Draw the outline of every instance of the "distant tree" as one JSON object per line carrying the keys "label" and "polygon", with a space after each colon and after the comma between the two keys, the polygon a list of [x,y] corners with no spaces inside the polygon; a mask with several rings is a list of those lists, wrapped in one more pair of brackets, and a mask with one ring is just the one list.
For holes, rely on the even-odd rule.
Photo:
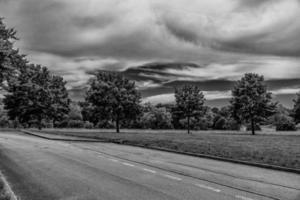
{"label": "distant tree", "polygon": [[144,110],[146,110],[143,114],[140,120],[143,126],[142,125],[143,128],[158,129],[168,129],[172,128],[172,116],[170,112],[164,107],[162,106],[158,107],[151,105],[146,105],[147,108]]}
{"label": "distant tree", "polygon": [[117,73],[107,72],[98,72],[95,78],[91,79],[88,90],[86,94],[86,101],[96,108],[98,112],[102,113],[107,120],[110,119],[114,121],[116,125],[116,132],[120,132],[120,124],[123,120],[134,119],[138,114],[140,110],[139,104],[141,100],[141,97],[135,86],[135,82],[129,80]]}
{"label": "distant tree", "polygon": [[69,108],[68,119],[71,120],[78,120],[82,121],[83,119],[82,113],[82,109],[78,103],[76,102],[71,102],[69,107],[70,109]]}
{"label": "distant tree", "polygon": [[232,91],[232,99],[230,100],[231,106],[232,116],[239,122],[245,122],[251,124],[251,130],[253,135],[255,135],[255,127],[260,123],[266,120],[270,116],[275,113],[276,104],[271,102],[272,98],[271,93],[267,91],[267,87],[264,81],[264,77],[257,74],[251,73],[246,73],[243,78],[236,83]]}
{"label": "distant tree", "polygon": [[13,48],[14,41],[17,40],[16,33],[17,32],[13,29],[7,28],[3,22],[3,18],[0,18],[0,88],[6,88],[4,84],[3,85],[4,81],[8,81],[11,77],[15,76],[16,72],[21,68],[24,67],[27,61],[25,59],[23,55],[20,55],[18,50]]}
{"label": "distant tree", "polygon": [[297,92],[297,96],[295,100],[294,98],[294,105],[292,113],[293,113],[294,120],[296,123],[300,123],[300,91],[298,94]]}
{"label": "distant tree", "polygon": [[41,129],[43,120],[57,120],[61,118],[68,110],[68,99],[65,92],[64,86],[64,82],[60,78],[52,76],[46,67],[42,67],[39,65],[28,65],[27,67],[21,68],[19,76],[15,79],[9,81],[8,94],[6,94],[4,100],[5,108],[8,112],[8,115],[11,120],[17,120],[22,124],[30,127],[33,124],[37,124],[39,129]]}
{"label": "distant tree", "polygon": [[49,89],[50,89],[52,101],[51,106],[52,113],[51,119],[53,120],[53,124],[57,124],[56,123],[61,121],[66,118],[70,110],[70,100],[67,89],[66,88],[66,83],[61,76],[52,76],[49,81],[50,81]]}
{"label": "distant tree", "polygon": [[190,121],[192,117],[199,117],[204,114],[205,110],[206,110],[204,104],[205,101],[203,93],[200,91],[199,87],[191,85],[184,85],[183,87],[179,88],[175,88],[175,99],[176,101],[175,112],[172,112],[180,117],[178,118],[185,118],[187,119],[187,123],[188,135],[190,132]]}

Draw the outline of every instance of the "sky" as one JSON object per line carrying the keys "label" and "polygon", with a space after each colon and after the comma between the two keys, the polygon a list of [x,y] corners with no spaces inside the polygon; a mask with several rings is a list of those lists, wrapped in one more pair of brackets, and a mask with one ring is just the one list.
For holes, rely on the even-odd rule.
{"label": "sky", "polygon": [[100,70],[119,71],[125,76],[135,81],[138,88],[142,94],[144,102],[161,103],[168,103],[174,101],[173,88],[185,84],[194,84],[199,86],[205,95],[208,105],[219,106],[227,104],[230,97],[230,91],[235,81],[241,78],[244,73],[253,72],[263,75],[275,99],[288,107],[292,106],[292,100],[300,88],[300,0],[211,0],[207,1],[195,0],[85,0],[0,0],[0,15],[8,26],[16,29],[20,40],[16,42],[16,46],[25,54],[30,62],[46,66],[54,73],[63,76],[68,83],[67,86],[72,98],[76,100],[83,100],[88,79],[92,77],[94,72]]}

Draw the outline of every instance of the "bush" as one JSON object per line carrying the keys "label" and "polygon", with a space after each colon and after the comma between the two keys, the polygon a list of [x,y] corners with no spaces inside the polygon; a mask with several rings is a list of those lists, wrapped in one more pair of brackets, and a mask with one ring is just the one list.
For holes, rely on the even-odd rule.
{"label": "bush", "polygon": [[89,122],[90,121],[85,121],[84,124],[84,128],[89,129],[95,128],[94,127],[93,123]]}
{"label": "bush", "polygon": [[79,120],[69,120],[68,123],[68,128],[83,128],[84,126],[84,122]]}
{"label": "bush", "polygon": [[[256,132],[257,131],[261,131],[261,128],[259,124],[256,124],[255,127]],[[252,129],[251,124],[248,124],[246,128],[247,131],[251,131]]]}
{"label": "bush", "polygon": [[276,125],[276,130],[279,131],[294,131],[296,130],[296,126],[292,119],[292,118],[285,116],[281,116],[281,119],[276,122],[275,127]]}
{"label": "bush", "polygon": [[0,118],[0,127],[5,128],[9,127],[9,120],[7,116],[3,116],[1,117]]}
{"label": "bush", "polygon": [[150,129],[169,129],[173,128],[172,123],[171,124],[172,118],[171,113],[166,110],[167,109],[163,107],[159,108],[153,107],[148,107],[149,111],[144,113],[140,121],[143,128]]}
{"label": "bush", "polygon": [[68,126],[68,122],[70,122],[66,119],[59,122],[56,122],[55,125],[55,127],[60,128],[67,128]]}
{"label": "bush", "polygon": [[237,121],[233,119],[229,119],[226,123],[226,130],[240,130],[241,126]]}
{"label": "bush", "polygon": [[219,130],[225,130],[226,128],[226,119],[223,117],[221,117],[215,122],[214,129]]}
{"label": "bush", "polygon": [[113,121],[104,120],[100,120],[95,127],[96,128],[103,128],[108,129],[115,128],[115,123],[111,122]]}

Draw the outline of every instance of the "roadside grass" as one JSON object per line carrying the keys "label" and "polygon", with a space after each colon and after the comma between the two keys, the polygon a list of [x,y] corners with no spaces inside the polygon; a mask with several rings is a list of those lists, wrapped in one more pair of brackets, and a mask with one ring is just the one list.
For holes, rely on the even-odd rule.
{"label": "roadside grass", "polygon": [[0,200],[12,200],[11,194],[9,193],[7,189],[2,176],[0,174]]}
{"label": "roadside grass", "polygon": [[136,145],[148,147],[156,147],[190,153],[211,155],[226,158],[258,163],[267,164],[291,168],[300,169],[300,132],[295,132],[291,134],[284,132],[273,134],[269,132],[259,132],[258,135],[253,136],[246,132],[226,131],[197,131],[189,135],[182,131],[167,130],[163,131],[159,130],[155,131],[151,130],[125,130],[121,133],[114,133],[113,130],[97,130],[75,129],[70,130],[66,129],[54,129],[50,130],[45,130],[42,132],[53,134],[92,138],[100,139],[112,142],[131,145]]}

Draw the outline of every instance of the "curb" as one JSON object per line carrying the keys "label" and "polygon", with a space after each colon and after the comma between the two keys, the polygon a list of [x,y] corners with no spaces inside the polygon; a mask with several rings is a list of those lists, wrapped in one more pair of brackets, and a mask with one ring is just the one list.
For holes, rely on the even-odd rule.
{"label": "curb", "polygon": [[58,138],[54,138],[43,136],[38,134],[34,134],[33,132],[25,130],[18,130],[21,132],[25,133],[25,134],[37,137],[44,139],[56,141],[64,141],[79,142],[106,142],[102,140],[91,139],[87,138],[83,139],[70,139]]}
{"label": "curb", "polygon": [[283,167],[279,166],[265,164],[238,160],[227,158],[216,156],[204,154],[200,154],[184,152],[165,148],[159,147],[154,147],[142,145],[127,143],[122,140],[105,139],[92,141],[94,140],[79,140],[65,139],[51,138],[35,134],[29,131],[23,130],[19,130],[22,132],[26,134],[50,140],[63,141],[85,142],[93,142],[112,143],[122,145],[138,147],[148,149],[161,151],[166,152],[179,154],[196,157],[222,161],[238,164],[240,164],[257,167],[287,172],[293,173],[300,174],[300,169],[290,168]]}
{"label": "curb", "polygon": [[6,189],[10,197],[10,200],[18,200],[17,196],[15,194],[11,188],[9,184],[3,174],[0,172],[0,178],[2,178],[4,185],[4,186]]}

